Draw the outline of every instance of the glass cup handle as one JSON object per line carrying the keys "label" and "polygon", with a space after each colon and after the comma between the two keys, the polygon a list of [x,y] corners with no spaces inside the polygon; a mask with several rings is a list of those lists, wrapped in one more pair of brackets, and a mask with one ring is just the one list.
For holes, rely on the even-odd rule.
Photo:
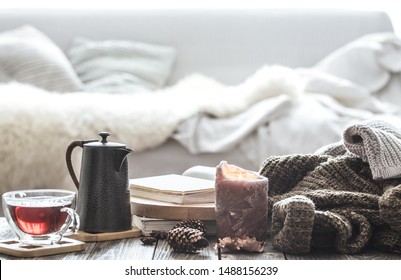
{"label": "glass cup handle", "polygon": [[63,208],[59,210],[62,212],[67,212],[70,218],[70,221],[65,223],[64,224],[61,228],[59,232],[63,235],[68,235],[75,234],[78,232],[80,223],[79,217],[77,213],[71,208],[67,207],[63,207]]}

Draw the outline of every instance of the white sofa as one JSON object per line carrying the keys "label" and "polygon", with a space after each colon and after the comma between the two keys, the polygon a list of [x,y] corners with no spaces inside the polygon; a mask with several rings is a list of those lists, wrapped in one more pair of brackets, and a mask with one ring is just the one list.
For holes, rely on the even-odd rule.
{"label": "white sofa", "polygon": [[[176,49],[177,55],[173,70],[167,84],[171,86],[187,75],[196,72],[212,78],[226,85],[236,85],[241,83],[264,65],[277,64],[293,68],[302,67],[310,67],[335,50],[364,35],[372,33],[392,32],[393,28],[389,18],[384,12],[337,10],[209,10],[180,10],[38,10],[0,10],[0,32],[10,30],[28,24],[35,26],[55,42],[63,51],[67,51],[73,38],[81,36],[97,40],[115,39],[120,40],[129,40],[171,46]],[[172,138],[154,148],[136,152],[129,158],[130,176],[135,177],[182,172],[191,166],[198,165],[215,166],[222,160],[249,169],[259,169],[260,159],[250,160],[245,151],[236,147],[214,153],[193,154]],[[38,176],[44,179],[31,181],[28,176],[14,185],[9,181],[0,181],[3,190],[25,187],[49,187],[56,182],[47,182],[43,173],[37,171]],[[25,169],[40,169],[33,158]],[[64,183],[60,182],[59,186],[73,188],[72,180]],[[96,138],[95,129],[87,134]],[[301,151],[313,152],[314,146]],[[1,168],[5,168],[6,162],[0,160]],[[128,147],[135,149],[129,141],[125,141]],[[260,158],[268,157],[268,153],[260,155]],[[65,139],[67,143],[77,139]],[[46,149],[41,144],[37,149]],[[8,132],[0,131],[0,136]],[[111,138],[117,142],[122,139]],[[23,170],[19,176],[25,176]],[[44,141],[47,136],[42,134]],[[65,158],[60,158],[61,163]]]}

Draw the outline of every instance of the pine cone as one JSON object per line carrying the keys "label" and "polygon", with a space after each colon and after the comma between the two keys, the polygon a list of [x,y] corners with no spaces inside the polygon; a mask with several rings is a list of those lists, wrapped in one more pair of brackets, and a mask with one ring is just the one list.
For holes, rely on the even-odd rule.
{"label": "pine cone", "polygon": [[191,228],[196,229],[204,233],[202,234],[205,235],[206,235],[207,231],[206,224],[205,226],[204,222],[198,219],[189,219],[187,220],[186,220],[178,222],[177,223],[173,228],[173,229],[181,227],[186,228]]}
{"label": "pine cone", "polygon": [[140,239],[144,245],[153,245],[157,240],[156,238],[149,236],[144,236],[140,238]]}
{"label": "pine cone", "polygon": [[164,240],[168,238],[167,237],[168,233],[164,231],[155,231],[151,233],[150,232],[150,236],[151,236],[159,240],[160,239]]}
{"label": "pine cone", "polygon": [[199,250],[208,246],[209,244],[208,240],[204,236],[204,232],[197,229],[186,227],[177,227],[170,230],[168,234],[167,240],[168,244],[172,247],[174,251],[179,252],[191,253],[195,253]]}

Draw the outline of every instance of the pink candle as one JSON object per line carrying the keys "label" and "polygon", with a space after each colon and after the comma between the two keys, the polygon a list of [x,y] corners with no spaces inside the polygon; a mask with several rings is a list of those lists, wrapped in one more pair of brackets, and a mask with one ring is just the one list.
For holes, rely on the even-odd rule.
{"label": "pink candle", "polygon": [[268,210],[268,179],[254,172],[248,171],[233,165],[228,164],[223,160],[217,167],[216,173],[215,190],[216,199],[215,202],[217,233],[217,238],[232,237],[242,237],[240,236],[254,237],[259,241],[264,242],[267,234]]}

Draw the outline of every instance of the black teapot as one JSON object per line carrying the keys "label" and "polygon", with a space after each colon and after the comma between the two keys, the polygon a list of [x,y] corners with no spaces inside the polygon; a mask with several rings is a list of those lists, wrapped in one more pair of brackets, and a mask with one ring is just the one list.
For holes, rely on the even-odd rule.
{"label": "black teapot", "polygon": [[[127,157],[133,150],[127,148],[124,144],[108,142],[107,137],[111,134],[107,132],[100,132],[101,140],[73,141],[68,147],[66,153],[66,161],[69,173],[78,190],[77,213],[80,218],[80,230],[90,233],[115,232],[128,230],[132,228],[131,219],[128,167]],[[82,161],[80,176],[80,181],[78,181],[72,166],[71,159],[72,152],[75,147],[79,147],[83,148]]]}

